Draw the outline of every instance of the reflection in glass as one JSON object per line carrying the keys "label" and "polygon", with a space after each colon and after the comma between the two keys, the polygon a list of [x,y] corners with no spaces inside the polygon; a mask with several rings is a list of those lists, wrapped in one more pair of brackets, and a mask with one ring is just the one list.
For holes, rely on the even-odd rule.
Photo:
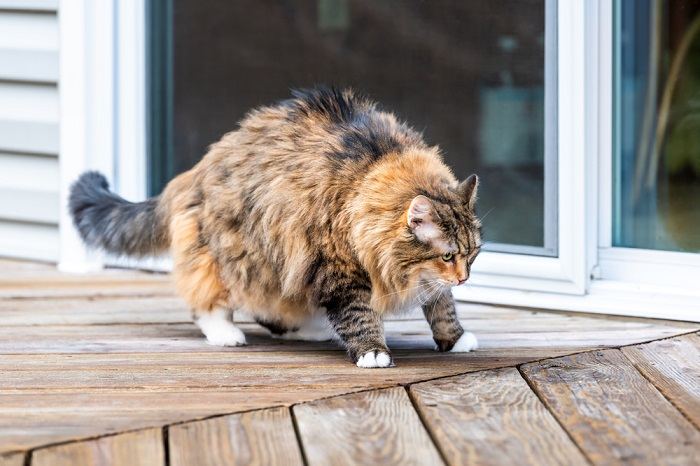
{"label": "reflection in glass", "polygon": [[620,0],[616,8],[616,115],[617,135],[614,171],[614,200],[613,245],[618,246],[692,252],[700,252],[700,0]]}
{"label": "reflection in glass", "polygon": [[481,176],[480,209],[485,219],[485,235],[488,242],[542,247],[544,243],[544,150],[545,0],[311,0],[290,2],[266,0],[177,0],[173,5],[172,33],[173,67],[172,153],[166,155],[165,174],[152,185],[156,193],[170,177],[191,167],[204,154],[208,145],[233,128],[248,109],[288,97],[290,87],[307,87],[319,83],[353,87],[364,92],[423,132],[428,142],[440,146],[459,179],[475,172]]}

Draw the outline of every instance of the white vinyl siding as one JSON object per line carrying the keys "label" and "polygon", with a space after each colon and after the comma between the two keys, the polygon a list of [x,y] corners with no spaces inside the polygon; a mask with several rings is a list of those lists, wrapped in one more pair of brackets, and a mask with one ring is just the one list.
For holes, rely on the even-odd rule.
{"label": "white vinyl siding", "polygon": [[58,222],[60,213],[59,190],[59,116],[58,101],[59,45],[57,0],[0,0],[0,256],[56,261],[59,255]]}

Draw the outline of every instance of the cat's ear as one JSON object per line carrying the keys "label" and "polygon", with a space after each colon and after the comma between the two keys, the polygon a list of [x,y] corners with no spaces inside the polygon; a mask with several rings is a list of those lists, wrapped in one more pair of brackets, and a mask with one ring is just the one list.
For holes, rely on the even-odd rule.
{"label": "cat's ear", "polygon": [[416,236],[419,241],[427,243],[440,237],[442,233],[435,222],[436,215],[434,207],[431,201],[426,197],[422,195],[417,195],[411,202],[407,214],[407,222],[409,227]]}
{"label": "cat's ear", "polygon": [[472,174],[465,180],[458,185],[458,190],[468,208],[473,211],[475,206],[476,201],[479,182],[478,175]]}

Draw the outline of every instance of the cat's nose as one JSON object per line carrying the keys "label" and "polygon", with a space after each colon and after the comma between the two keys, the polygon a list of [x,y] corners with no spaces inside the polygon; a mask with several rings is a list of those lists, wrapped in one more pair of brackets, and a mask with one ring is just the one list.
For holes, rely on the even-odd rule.
{"label": "cat's nose", "polygon": [[467,280],[467,278],[463,278],[465,279],[460,279],[458,282],[459,286],[460,285],[464,284]]}

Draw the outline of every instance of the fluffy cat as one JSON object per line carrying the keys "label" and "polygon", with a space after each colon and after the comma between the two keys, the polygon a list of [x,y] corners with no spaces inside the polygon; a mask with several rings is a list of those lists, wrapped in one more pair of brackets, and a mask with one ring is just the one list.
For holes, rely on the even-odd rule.
{"label": "fluffy cat", "polygon": [[419,133],[350,90],[321,87],[293,92],[293,97],[278,104],[253,110],[241,121],[239,128],[223,136],[195,167],[172,180],[160,196],[134,204],[109,191],[105,177],[95,172],[84,173],[72,187],[69,206],[76,226],[86,244],[117,254],[142,256],[171,250],[176,288],[192,309],[195,320],[210,344],[228,346],[245,345],[245,335],[231,322],[233,310],[246,310],[274,335],[300,334],[316,316],[326,316],[333,332],[346,348],[351,359],[360,367],[386,367],[394,365],[385,341],[382,316],[421,304],[439,351],[469,351],[478,345],[472,333],[465,333],[458,320],[450,287],[465,282],[480,247],[480,223],[474,212],[478,181],[474,174],[459,184],[435,147],[427,146]]}

